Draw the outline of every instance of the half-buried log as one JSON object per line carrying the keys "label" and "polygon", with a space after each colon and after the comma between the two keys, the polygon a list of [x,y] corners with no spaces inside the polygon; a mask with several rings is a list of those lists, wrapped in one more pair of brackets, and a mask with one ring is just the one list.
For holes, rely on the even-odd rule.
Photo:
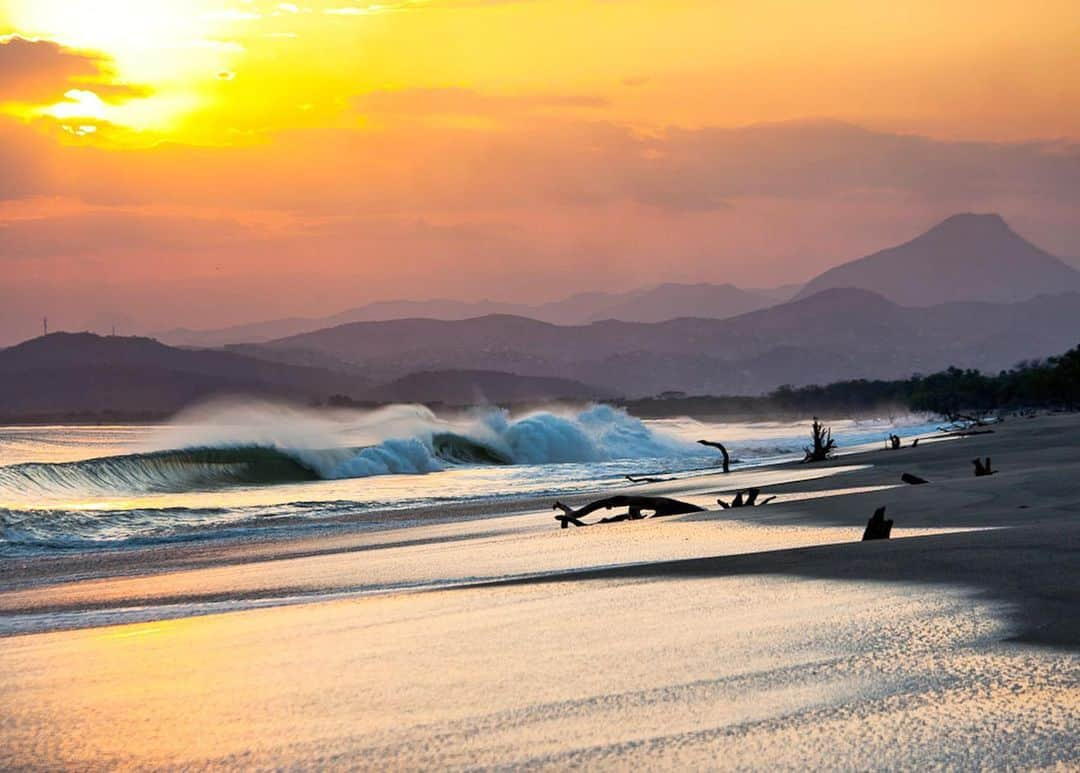
{"label": "half-buried log", "polygon": [[867,541],[884,539],[889,540],[893,523],[892,519],[884,519],[886,507],[879,507],[875,512],[868,522],[861,541]]}
{"label": "half-buried log", "polygon": [[901,482],[911,485],[917,485],[928,484],[927,480],[909,473],[903,473],[901,477]]}
{"label": "half-buried log", "polygon": [[638,477],[628,474],[624,476],[630,483],[652,483],[665,482],[671,480],[671,478],[654,477],[646,476]]}
{"label": "half-buried log", "polygon": [[[592,502],[576,510],[558,501],[554,503],[553,508],[563,511],[563,515],[556,515],[555,519],[560,522],[562,528],[568,528],[571,524],[575,526],[584,526],[630,520],[637,520],[649,517],[662,517],[704,511],[704,508],[672,498],[618,495]],[[609,510],[623,507],[628,508],[626,513],[601,519],[592,524],[580,520],[599,509]]]}

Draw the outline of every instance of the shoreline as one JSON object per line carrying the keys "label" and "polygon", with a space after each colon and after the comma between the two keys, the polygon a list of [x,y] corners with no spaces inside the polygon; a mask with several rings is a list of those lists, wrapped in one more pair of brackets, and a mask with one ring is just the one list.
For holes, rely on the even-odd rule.
{"label": "shoreline", "polygon": [[[172,578],[201,573],[275,573],[279,567],[302,562],[313,565],[387,551],[416,549],[431,545],[466,546],[479,540],[530,538],[558,528],[549,511],[552,495],[336,515],[314,524],[298,523],[300,534],[287,527],[263,534],[160,543],[143,546],[8,558],[0,570],[0,618],[29,613],[95,611],[103,603],[85,608],[71,598],[86,598],[86,588],[127,583],[141,590],[118,594],[111,605],[152,600],[160,605],[218,603],[237,598],[269,603],[274,598],[302,598],[306,604],[325,597],[394,592],[390,583],[372,584],[348,570],[348,580],[316,585],[269,582],[257,592],[235,588],[227,578],[209,588],[183,594],[154,592],[155,578]],[[1042,426],[1056,434],[1059,426],[1080,428],[1080,417],[1050,416],[1000,426],[992,434],[964,439],[927,435],[918,448],[843,451],[828,462],[811,464],[789,461],[725,472],[717,470],[655,483],[629,484],[618,490],[680,498],[714,509],[716,497],[755,485],[778,498],[767,507],[728,511],[709,509],[702,513],[600,527],[633,545],[636,538],[674,524],[744,523],[775,528],[803,526],[847,529],[854,543],[877,502],[913,503],[917,509],[909,515],[890,503],[888,516],[898,519],[893,541],[926,533],[1023,526],[1054,519],[1070,537],[1074,529],[1067,516],[1044,503],[1016,516],[1000,506],[992,513],[967,513],[972,486],[998,491],[1014,470],[982,480],[966,481],[967,469],[950,469],[948,481],[941,481],[942,466],[953,466],[969,451],[1001,458],[1000,448],[1010,446],[1011,438]],[[604,571],[621,578],[663,561],[651,556],[646,560],[604,565],[566,566],[512,575],[414,583],[428,589],[450,587],[567,579]],[[904,486],[899,482],[900,469],[930,478],[932,486]],[[960,509],[947,517],[935,509],[960,505]],[[573,494],[573,500],[585,501],[601,492]],[[709,560],[704,553],[676,560]],[[748,552],[746,561],[753,562],[760,552]],[[807,549],[795,543],[788,550]]]}
{"label": "shoreline", "polygon": [[[188,560],[209,562],[228,561],[234,554],[247,561],[253,556],[285,556],[293,552],[288,545],[306,545],[314,539],[332,545],[356,533],[368,533],[503,517],[547,510],[556,497],[588,497],[618,490],[645,492],[667,489],[674,495],[714,478],[733,485],[748,486],[762,474],[792,469],[791,478],[832,476],[836,464],[878,447],[878,441],[864,441],[842,448],[829,465],[802,465],[794,454],[780,461],[754,460],[742,463],[734,459],[731,477],[723,477],[718,453],[713,466],[635,473],[658,480],[632,482],[617,480],[571,491],[554,490],[540,494],[509,494],[412,505],[389,505],[370,509],[358,508],[315,518],[296,515],[276,517],[257,528],[258,520],[220,527],[220,531],[193,531],[165,537],[59,548],[9,552],[0,563],[0,591],[33,583],[37,577],[48,580],[54,569],[78,577],[95,576],[115,567],[122,574],[181,566]],[[925,437],[915,425],[896,428],[905,438]],[[213,505],[213,492],[207,492],[207,506]],[[771,474],[765,477],[771,480],[784,480]]]}
{"label": "shoreline", "polygon": [[[248,544],[193,546],[52,560],[22,587],[9,569],[0,581],[0,619],[30,621],[30,629],[0,637],[0,688],[10,721],[0,720],[0,767],[89,768],[325,767],[362,769],[617,768],[629,763],[668,768],[798,768],[1047,767],[1075,765],[1080,720],[1080,588],[1080,443],[1080,416],[1008,422],[992,434],[851,454],[817,466],[791,463],[630,488],[702,504],[753,484],[779,499],[765,506],[561,530],[543,501],[525,500],[516,512],[408,526]],[[869,513],[884,504],[897,525],[888,541],[859,542]],[[976,479],[969,459],[991,455],[999,474]],[[924,476],[930,485],[901,485],[901,471]]]}

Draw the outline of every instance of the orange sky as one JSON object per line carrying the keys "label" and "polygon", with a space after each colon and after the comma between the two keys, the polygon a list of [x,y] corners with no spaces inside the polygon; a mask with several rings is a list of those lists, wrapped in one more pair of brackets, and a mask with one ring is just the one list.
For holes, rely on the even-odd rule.
{"label": "orange sky", "polygon": [[0,254],[6,279],[0,291],[0,344],[34,333],[44,312],[68,328],[121,315],[133,333],[175,325],[210,326],[292,314],[322,314],[389,296],[544,299],[581,289],[618,288],[666,280],[774,284],[804,280],[821,269],[912,235],[955,210],[999,211],[1025,235],[1056,254],[1080,257],[1080,16],[1074,2],[722,2],[718,0],[332,0],[292,4],[252,0],[0,0]]}

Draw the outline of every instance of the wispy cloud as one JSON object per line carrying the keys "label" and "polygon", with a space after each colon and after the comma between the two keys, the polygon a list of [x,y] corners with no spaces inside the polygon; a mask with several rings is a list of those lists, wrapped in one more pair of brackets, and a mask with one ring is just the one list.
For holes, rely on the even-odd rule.
{"label": "wispy cloud", "polygon": [[470,89],[452,88],[427,88],[373,91],[353,98],[353,106],[358,112],[405,115],[496,115],[541,109],[562,108],[601,108],[609,105],[606,98],[593,95],[529,94],[488,94]]}

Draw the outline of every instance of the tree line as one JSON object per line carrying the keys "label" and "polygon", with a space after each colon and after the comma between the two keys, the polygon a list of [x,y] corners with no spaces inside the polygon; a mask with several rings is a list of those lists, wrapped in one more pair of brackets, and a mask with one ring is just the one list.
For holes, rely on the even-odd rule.
{"label": "tree line", "polygon": [[804,416],[834,412],[852,413],[893,409],[953,416],[964,413],[1019,410],[1026,408],[1080,410],[1080,350],[1079,346],[1061,355],[1041,360],[1026,361],[992,376],[973,369],[952,368],[928,375],[917,374],[903,380],[849,380],[829,384],[794,387],[786,384],[763,396],[664,396],[623,402],[635,416],[703,415],[772,418],[779,416]]}

